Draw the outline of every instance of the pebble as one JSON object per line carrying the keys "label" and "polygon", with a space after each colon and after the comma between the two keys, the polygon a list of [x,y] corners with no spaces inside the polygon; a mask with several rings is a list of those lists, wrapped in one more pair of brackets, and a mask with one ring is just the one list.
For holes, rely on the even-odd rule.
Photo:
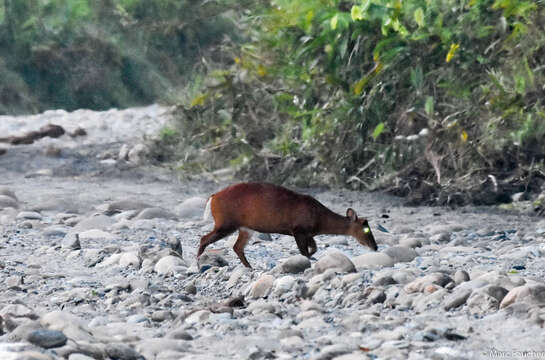
{"label": "pebble", "polygon": [[394,263],[405,262],[410,262],[418,255],[414,249],[410,247],[400,246],[395,246],[384,249],[384,253],[391,257]]}
{"label": "pebble", "polygon": [[319,273],[323,273],[325,271],[329,269],[335,269],[341,272],[355,272],[356,268],[351,260],[345,254],[338,250],[334,249],[330,249],[314,264],[314,270]]}
{"label": "pebble", "polygon": [[184,261],[180,257],[169,255],[162,258],[155,264],[154,269],[155,272],[162,275],[172,275],[180,272],[185,270],[187,266]]}
{"label": "pebble", "polygon": [[136,219],[169,219],[174,220],[176,219],[176,215],[164,209],[156,207],[152,208],[146,208],[141,211],[135,218]]}
{"label": "pebble", "polygon": [[263,298],[268,296],[272,289],[275,279],[273,275],[264,274],[257,279],[253,284],[249,292],[249,298]]}
{"label": "pebble", "polygon": [[0,208],[12,208],[17,209],[19,206],[17,200],[9,196],[5,195],[0,195]]}
{"label": "pebble", "polygon": [[139,269],[141,265],[141,259],[138,252],[136,251],[132,251],[130,252],[126,252],[121,254],[119,258],[119,265],[125,267],[134,267],[135,269]]}
{"label": "pebble", "polygon": [[454,281],[456,285],[460,285],[461,283],[466,282],[470,280],[470,277],[468,273],[464,270],[457,270],[454,275]]}
{"label": "pebble", "polygon": [[106,354],[112,359],[121,360],[144,360],[145,358],[141,354],[131,347],[127,345],[119,343],[111,343],[106,345],[105,350]]}
{"label": "pebble", "polygon": [[510,290],[505,296],[502,300],[500,304],[500,309],[504,308],[518,302],[525,302],[531,304],[541,305],[545,305],[545,284],[536,284],[534,285],[524,285],[516,287]]}
{"label": "pebble", "polygon": [[55,330],[42,329],[38,329],[29,333],[26,339],[31,343],[46,349],[60,347],[66,344],[68,338],[61,331]]}
{"label": "pebble", "polygon": [[21,213],[20,211],[16,217],[17,219],[36,220],[40,220],[42,219],[42,215],[40,213],[32,211],[22,211]]}
{"label": "pebble", "polygon": [[358,270],[363,269],[378,269],[384,267],[389,267],[394,265],[394,259],[388,255],[384,253],[378,252],[370,252],[358,256],[352,259],[354,264]]}
{"label": "pebble", "polygon": [[183,219],[188,219],[193,218],[202,217],[204,212],[207,201],[207,198],[197,197],[192,197],[185,200],[180,204],[175,207],[175,212],[177,216]]}
{"label": "pebble", "polygon": [[294,255],[281,262],[281,268],[282,272],[287,273],[296,274],[304,272],[306,269],[311,267],[311,263],[309,259],[302,255]]}
{"label": "pebble", "polygon": [[456,308],[464,304],[472,293],[472,289],[463,289],[459,290],[456,290],[451,294],[445,298],[443,302],[445,306],[443,306],[446,311]]}

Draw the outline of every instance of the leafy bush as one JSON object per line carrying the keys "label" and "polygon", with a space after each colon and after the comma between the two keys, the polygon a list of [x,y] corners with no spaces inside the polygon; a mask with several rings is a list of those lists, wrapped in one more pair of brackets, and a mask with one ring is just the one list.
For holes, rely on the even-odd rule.
{"label": "leafy bush", "polygon": [[[537,179],[535,168],[543,168],[545,122],[543,109],[545,36],[540,29],[545,12],[542,2],[515,0],[441,0],[437,1],[415,0],[274,0],[264,6],[258,2],[237,21],[249,40],[240,45],[228,46],[223,50],[233,58],[233,65],[223,69],[223,80],[217,79],[181,111],[186,122],[200,123],[198,133],[217,131],[214,136],[203,140],[202,145],[226,142],[247,142],[246,124],[252,112],[261,114],[257,119],[261,132],[241,168],[248,176],[308,183],[321,182],[371,189],[384,186],[403,196],[422,188],[421,200],[449,202],[451,198],[442,198],[442,192],[479,192],[489,175],[500,180],[516,175],[518,180],[510,183],[509,191],[527,190],[535,185],[527,178]],[[228,159],[238,159],[244,151],[237,149],[231,152],[223,150],[216,155]],[[220,110],[228,110],[230,120],[226,124],[218,114]],[[248,109],[238,113],[233,109]]]}

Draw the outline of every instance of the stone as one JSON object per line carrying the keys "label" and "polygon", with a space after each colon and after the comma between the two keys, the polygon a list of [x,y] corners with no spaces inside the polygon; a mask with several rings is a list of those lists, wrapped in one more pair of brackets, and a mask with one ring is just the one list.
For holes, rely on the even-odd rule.
{"label": "stone", "polygon": [[15,192],[8,188],[3,186],[0,186],[0,195],[9,197],[16,201],[18,201],[18,199],[15,193]]}
{"label": "stone", "polygon": [[322,273],[329,269],[335,269],[340,272],[355,272],[356,268],[351,260],[345,254],[338,250],[334,249],[330,249],[315,263],[314,268],[318,273]]}
{"label": "stone", "polygon": [[372,285],[376,287],[377,286],[385,286],[390,285],[397,284],[397,282],[392,276],[386,275],[388,276],[383,276],[378,278],[374,281]]}
{"label": "stone", "polygon": [[313,360],[329,360],[334,358],[351,352],[355,350],[354,347],[343,344],[334,344],[336,345],[331,345],[323,347],[320,351],[317,356],[313,357]]}
{"label": "stone", "polygon": [[356,257],[352,259],[354,264],[358,270],[363,269],[376,269],[384,267],[390,267],[394,265],[394,260],[388,255],[384,253],[378,252],[368,252],[370,253],[365,253]]}
{"label": "stone", "polygon": [[404,289],[406,293],[424,292],[428,286],[432,285],[437,285],[443,287],[453,281],[448,275],[441,273],[433,273],[420,278],[418,278],[409,283],[405,285]]}
{"label": "stone", "polygon": [[49,226],[45,228],[44,227],[43,233],[45,236],[50,237],[63,237],[67,234],[70,229],[64,226],[54,225],[53,226]]}
{"label": "stone", "polygon": [[470,280],[470,277],[468,273],[464,270],[457,270],[454,275],[454,281],[456,285],[460,285],[461,283],[466,282]]}
{"label": "stone", "polygon": [[302,255],[298,254],[290,257],[281,263],[281,268],[282,272],[287,273],[296,274],[304,272],[306,269],[311,267],[311,263],[309,259]]}
{"label": "stone", "polygon": [[443,232],[441,233],[435,234],[430,237],[430,242],[433,244],[441,244],[450,242],[451,238],[451,233],[449,232]]}
{"label": "stone", "polygon": [[12,208],[17,209],[19,206],[17,200],[16,200],[9,196],[4,195],[0,195],[0,208]]}
{"label": "stone", "polygon": [[123,144],[120,149],[118,155],[118,159],[121,160],[128,161],[128,158],[129,148],[127,144]]}
{"label": "stone", "polygon": [[175,213],[181,218],[187,219],[192,218],[202,217],[204,212],[207,201],[207,199],[200,197],[192,197],[183,201],[182,203],[175,207]]}
{"label": "stone", "polygon": [[494,285],[486,285],[488,286],[480,287],[473,291],[471,295],[467,301],[467,306],[470,312],[470,313],[483,315],[498,310],[500,303],[508,292],[507,289]]}
{"label": "stone", "polygon": [[155,272],[162,275],[172,275],[184,271],[187,266],[184,261],[180,257],[169,255],[162,258],[155,264],[154,269]]}
{"label": "stone", "polygon": [[80,250],[81,248],[81,244],[78,233],[68,232],[64,237],[61,243],[61,247],[65,249],[72,250]]}
{"label": "stone", "polygon": [[97,229],[90,229],[92,230],[87,230],[79,233],[79,237],[81,241],[96,241],[100,240],[107,241],[113,241],[116,237],[110,233]]}
{"label": "stone", "polygon": [[176,219],[176,215],[162,208],[154,207],[152,208],[147,208],[142,210],[135,218],[136,219],[167,219],[174,220]]}
{"label": "stone", "polygon": [[420,239],[414,238],[404,238],[406,239],[402,239],[399,243],[399,245],[404,247],[413,248],[422,247],[422,242]]}
{"label": "stone", "polygon": [[148,151],[148,150],[147,146],[141,143],[140,143],[131,148],[127,156],[129,162],[136,164],[143,164],[146,158]]}
{"label": "stone", "polygon": [[212,266],[223,267],[227,266],[229,265],[227,261],[221,255],[216,252],[206,251],[198,258],[197,263],[199,268],[201,268],[206,265]]}
{"label": "stone", "polygon": [[392,258],[395,263],[404,262],[410,262],[418,255],[414,249],[409,247],[399,246],[394,246],[385,249],[384,252],[385,253]]}
{"label": "stone", "polygon": [[141,210],[147,208],[154,207],[146,203],[137,201],[129,200],[122,200],[116,201],[111,203],[106,206],[105,214],[109,216],[120,213],[124,211],[133,210]]}
{"label": "stone", "polygon": [[38,329],[29,333],[26,339],[31,343],[46,349],[60,347],[66,344],[67,338],[62,331],[45,329]]}
{"label": "stone", "polygon": [[444,306],[443,306],[446,311],[456,308],[464,304],[472,293],[472,289],[462,289],[460,290],[455,291],[451,294],[449,295],[443,300]]}
{"label": "stone", "polygon": [[91,342],[96,341],[93,336],[91,331],[84,325],[81,319],[65,311],[52,311],[42,316],[39,323],[44,327],[53,330],[63,331],[64,335],[74,341],[87,341]]}
{"label": "stone", "polygon": [[132,251],[130,252],[126,252],[121,254],[119,258],[119,265],[125,267],[132,267],[136,269],[139,269],[141,265],[141,259],[138,252],[136,251]]}
{"label": "stone", "polygon": [[20,211],[16,217],[16,219],[39,220],[43,219],[42,218],[42,216],[40,213],[33,211],[22,211],[21,213]]}
{"label": "stone", "polygon": [[249,297],[254,299],[267,297],[271,291],[273,285],[275,280],[274,276],[266,274],[264,274],[257,279],[253,284],[250,289],[249,293]]}
{"label": "stone", "polygon": [[503,299],[500,304],[500,309],[504,308],[518,302],[523,302],[531,304],[541,305],[545,304],[545,284],[536,284],[534,285],[524,285],[516,287],[512,289],[507,293]]}
{"label": "stone", "polygon": [[113,225],[114,221],[111,217],[100,214],[96,214],[89,217],[85,218],[81,220],[74,226],[73,231],[76,232],[80,232],[94,229],[105,230],[109,228]]}
{"label": "stone", "polygon": [[145,358],[138,352],[131,347],[127,345],[119,343],[110,343],[106,345],[105,350],[106,354],[112,359],[121,360],[144,360]]}
{"label": "stone", "polygon": [[278,296],[280,296],[285,293],[291,290],[293,287],[296,280],[293,276],[287,275],[275,280],[273,287],[273,293]]}

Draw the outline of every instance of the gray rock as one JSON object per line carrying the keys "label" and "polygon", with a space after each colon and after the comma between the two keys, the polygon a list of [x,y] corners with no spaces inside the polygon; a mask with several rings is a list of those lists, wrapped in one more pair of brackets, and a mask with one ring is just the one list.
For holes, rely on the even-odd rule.
{"label": "gray rock", "polygon": [[5,286],[9,289],[14,289],[19,288],[20,285],[23,285],[24,281],[22,276],[18,275],[14,275],[6,278],[5,282]]}
{"label": "gray rock", "polygon": [[415,250],[409,247],[399,246],[394,246],[388,248],[384,250],[384,254],[385,253],[391,257],[395,263],[402,262],[410,262],[418,255]]}
{"label": "gray rock", "polygon": [[20,211],[16,217],[18,219],[36,220],[40,220],[42,219],[42,215],[40,213],[32,211],[22,211],[21,213]]}
{"label": "gray rock", "polygon": [[68,233],[69,229],[68,227],[57,225],[52,225],[54,226],[50,226],[46,227],[43,231],[43,234],[48,237],[63,237]]}
{"label": "gray rock", "polygon": [[143,360],[146,358],[139,353],[131,347],[127,345],[119,343],[111,343],[106,345],[105,350],[107,355],[111,358],[117,360]]}
{"label": "gray rock", "polygon": [[0,195],[0,208],[13,208],[17,209],[19,206],[17,200],[9,196],[4,195]]}
{"label": "gray rock", "polygon": [[372,285],[376,287],[379,286],[383,286],[397,284],[397,281],[391,276],[384,276],[377,278]]}
{"label": "gray rock", "polygon": [[464,282],[466,282],[470,280],[470,277],[468,273],[464,270],[457,270],[454,275],[454,281],[456,285],[458,285]]}
{"label": "gray rock", "polygon": [[207,199],[200,197],[192,197],[187,199],[177,206],[175,208],[175,213],[181,218],[186,219],[193,218],[202,217],[204,212],[207,201]]}
{"label": "gray rock", "polygon": [[384,253],[378,252],[368,252],[370,253],[365,253],[354,258],[352,260],[357,269],[377,269],[383,267],[389,267],[394,265],[394,260],[388,255]]}
{"label": "gray rock", "polygon": [[281,266],[281,270],[285,273],[290,273],[295,274],[304,272],[306,269],[311,267],[310,260],[306,257],[302,255],[295,255],[288,258],[282,262]]}
{"label": "gray rock", "polygon": [[[137,201],[129,200],[122,200],[109,203],[104,213],[109,216],[125,211],[132,210],[141,210],[147,208],[154,207],[146,203]],[[93,228],[97,228],[94,225]],[[113,220],[112,221],[113,224]]]}
{"label": "gray rock", "polygon": [[79,250],[81,249],[81,245],[78,233],[69,232],[63,239],[61,244],[62,248],[72,250]]}
{"label": "gray rock", "polygon": [[444,304],[444,309],[447,311],[458,307],[464,304],[472,293],[472,289],[463,289],[455,291],[454,292],[445,298],[443,302]]}
{"label": "gray rock", "polygon": [[67,341],[67,337],[65,336],[63,332],[56,330],[42,329],[38,329],[29,333],[26,339],[31,343],[46,349],[59,347],[65,345]]}
{"label": "gray rock", "polygon": [[145,161],[148,151],[148,150],[147,146],[141,143],[140,144],[136,144],[128,153],[128,161],[133,163],[136,164],[143,164]]}
{"label": "gray rock", "polygon": [[153,208],[147,208],[142,210],[135,218],[138,219],[157,219],[155,218],[164,219],[169,219],[174,220],[176,219],[176,215],[164,209],[156,207],[151,207]]}
{"label": "gray rock", "polygon": [[93,229],[89,230],[83,231],[79,233],[79,237],[81,241],[111,241],[115,240],[116,237],[112,234],[98,229]]}
{"label": "gray rock", "polygon": [[[6,187],[2,186],[0,188],[0,195],[2,196],[6,196],[11,198],[17,202],[18,200],[16,194],[10,189]],[[1,208],[1,204],[0,206]]]}
{"label": "gray rock", "polygon": [[434,244],[441,244],[450,242],[451,238],[451,233],[449,232],[443,232],[431,236],[430,238],[430,242]]}
{"label": "gray rock", "polygon": [[118,155],[118,159],[121,160],[128,161],[128,158],[129,148],[127,144],[123,144],[120,149]]}
{"label": "gray rock", "polygon": [[81,220],[74,226],[73,231],[80,232],[88,230],[95,229],[105,230],[111,227],[114,221],[111,217],[100,214],[95,214],[95,215],[85,218]]}
{"label": "gray rock", "polygon": [[249,292],[249,298],[260,298],[267,297],[271,291],[275,280],[274,276],[266,274],[264,274],[257,279],[253,284]]}
{"label": "gray rock", "polygon": [[355,272],[356,268],[353,263],[345,254],[338,250],[334,249],[330,249],[318,260],[314,266],[314,268],[318,273],[322,273],[329,269],[336,269],[341,272]]}
{"label": "gray rock", "polygon": [[422,242],[420,239],[414,238],[404,238],[406,239],[402,239],[399,243],[399,245],[404,247],[415,248],[422,247]]}
{"label": "gray rock", "polygon": [[273,293],[278,296],[280,296],[285,293],[289,291],[293,288],[294,285],[296,280],[293,276],[287,275],[275,280],[273,288]]}
{"label": "gray rock", "polygon": [[184,271],[187,266],[182,259],[176,256],[169,255],[162,258],[155,264],[154,269],[155,272],[162,275],[172,275],[179,272]]}
{"label": "gray rock", "polygon": [[78,353],[73,353],[68,356],[68,360],[94,360],[95,358],[82,354]]}
{"label": "gray rock", "polygon": [[131,252],[126,252],[121,254],[119,258],[119,265],[125,267],[134,267],[135,269],[139,269],[141,265],[141,259],[138,252],[136,251],[129,251]]}
{"label": "gray rock", "polygon": [[334,358],[351,352],[355,350],[355,347],[344,344],[336,344],[334,345],[325,346],[325,347],[321,349],[318,355],[312,358],[314,360],[330,360]]}
{"label": "gray rock", "polygon": [[150,339],[145,339],[141,341],[136,344],[136,350],[140,352],[145,359],[153,359],[157,358],[158,354],[166,351],[186,353],[190,347],[190,344],[185,341],[181,340],[165,338],[152,338]]}
{"label": "gray rock", "polygon": [[498,310],[500,303],[508,292],[505,288],[493,285],[486,285],[488,286],[480,287],[473,291],[471,295],[467,301],[467,306],[470,312],[470,313],[483,315]]}
{"label": "gray rock", "polygon": [[199,267],[200,268],[205,265],[221,267],[228,266],[229,264],[225,258],[224,258],[219,254],[215,252],[206,251],[199,257],[197,263]]}

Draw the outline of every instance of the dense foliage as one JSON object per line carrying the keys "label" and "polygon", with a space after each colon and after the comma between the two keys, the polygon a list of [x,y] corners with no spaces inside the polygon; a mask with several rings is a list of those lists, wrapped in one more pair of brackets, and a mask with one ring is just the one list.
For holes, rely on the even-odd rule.
{"label": "dense foliage", "polygon": [[[251,177],[305,183],[348,184],[357,188],[391,187],[392,192],[444,203],[456,201],[452,194],[471,192],[478,195],[484,186],[492,187],[497,195],[491,199],[475,198],[476,202],[501,201],[505,195],[498,187],[498,183],[509,192],[526,191],[542,183],[545,152],[545,74],[545,35],[544,28],[545,4],[540,1],[508,0],[272,0],[266,5],[259,1],[238,20],[247,38],[242,44],[225,44],[223,50],[233,58],[231,67],[219,66],[209,73],[209,80],[192,101],[180,108],[181,125],[193,135],[182,151],[184,167],[201,158],[203,147],[236,164]],[[199,165],[210,168],[220,164],[210,161]]]}
{"label": "dense foliage", "polygon": [[80,108],[103,109],[111,107],[122,107],[153,102],[161,98],[177,97],[176,90],[189,81],[201,57],[207,55],[207,50],[220,43],[224,35],[233,34],[233,25],[224,13],[225,8],[216,4],[207,5],[197,1],[185,0],[3,0],[0,4],[0,113],[13,113],[35,111],[51,108],[75,109]]}

